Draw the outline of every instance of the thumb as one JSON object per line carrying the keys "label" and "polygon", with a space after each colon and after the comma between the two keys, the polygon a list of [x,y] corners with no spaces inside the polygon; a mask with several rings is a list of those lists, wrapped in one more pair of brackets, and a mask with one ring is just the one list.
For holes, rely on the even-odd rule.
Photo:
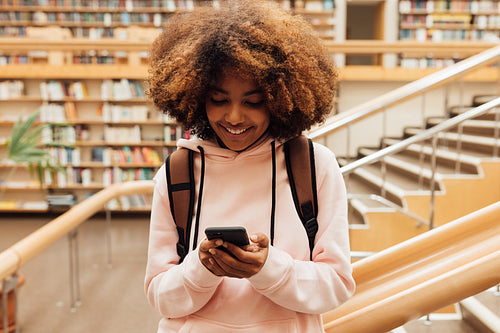
{"label": "thumb", "polygon": [[250,238],[253,243],[257,243],[261,248],[267,248],[269,244],[269,239],[265,234],[261,233],[254,233],[256,234],[252,234]]}

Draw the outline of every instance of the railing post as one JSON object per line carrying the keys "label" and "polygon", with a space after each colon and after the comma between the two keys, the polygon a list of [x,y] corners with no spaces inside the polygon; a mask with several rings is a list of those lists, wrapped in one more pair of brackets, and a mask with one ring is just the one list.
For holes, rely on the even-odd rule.
{"label": "railing post", "polygon": [[[385,157],[383,157],[381,161],[381,172],[382,176],[381,193],[380,191],[381,196],[385,198],[386,196],[386,190],[387,170],[387,165]],[[382,143],[387,134],[387,108],[388,107],[384,106],[382,116]],[[385,147],[381,146],[382,150]]]}
{"label": "railing post", "polygon": [[349,161],[350,159],[350,144],[351,134],[350,136],[351,130],[351,124],[347,124],[346,129],[346,156]]}
{"label": "railing post", "polygon": [[15,333],[19,333],[19,327],[17,318],[18,310],[17,292],[18,282],[18,277],[16,272],[11,277],[2,281],[2,301],[3,323],[3,332],[9,332],[8,303],[8,294],[13,291],[14,298],[13,303],[14,301],[14,317]]}
{"label": "railing post", "polygon": [[500,112],[499,108],[494,108],[495,113],[494,132],[494,138],[493,153],[493,157],[497,158],[498,157],[498,153],[500,142]]}
{"label": "railing post", "polygon": [[437,142],[438,136],[437,134],[432,137],[432,144],[431,167],[431,171],[430,188],[431,192],[430,201],[430,208],[429,227],[430,231],[434,226],[434,222],[435,200],[435,184],[436,162],[436,156]]}
{"label": "railing post", "polygon": [[71,312],[76,312],[76,307],[81,306],[80,291],[79,261],[78,236],[78,229],[76,228],[68,233],[69,249],[69,260],[70,296],[70,300]]}
{"label": "railing post", "polygon": [[460,160],[462,148],[463,130],[463,122],[461,122],[458,126],[458,138],[456,147],[457,153],[457,158],[455,164],[455,172],[456,174],[460,173],[461,166],[461,162]]}
{"label": "railing post", "polygon": [[110,210],[106,208],[105,212],[106,216],[106,240],[107,254],[107,258],[108,268],[112,268],[112,254],[111,233],[111,212]]}

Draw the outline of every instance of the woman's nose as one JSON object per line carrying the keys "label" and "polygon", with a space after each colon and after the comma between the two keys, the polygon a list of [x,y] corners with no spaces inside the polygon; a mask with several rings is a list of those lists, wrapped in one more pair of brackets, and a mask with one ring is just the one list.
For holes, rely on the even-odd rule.
{"label": "woman's nose", "polygon": [[242,122],[243,122],[244,116],[243,111],[239,105],[236,104],[231,106],[228,110],[226,114],[226,121],[231,124],[238,124]]}

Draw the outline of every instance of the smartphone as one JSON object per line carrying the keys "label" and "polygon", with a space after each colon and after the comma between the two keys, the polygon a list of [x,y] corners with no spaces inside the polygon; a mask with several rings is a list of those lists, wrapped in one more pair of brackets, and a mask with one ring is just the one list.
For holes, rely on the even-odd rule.
{"label": "smartphone", "polygon": [[233,227],[210,227],[205,229],[205,233],[208,240],[217,239],[221,239],[224,241],[240,246],[249,245],[249,239],[245,228],[240,226],[235,226]]}

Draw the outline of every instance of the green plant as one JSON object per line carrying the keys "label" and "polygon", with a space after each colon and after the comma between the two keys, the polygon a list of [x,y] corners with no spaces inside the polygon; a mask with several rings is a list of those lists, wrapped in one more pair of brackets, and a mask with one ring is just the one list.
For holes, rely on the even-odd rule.
{"label": "green plant", "polygon": [[[39,111],[37,111],[23,121],[21,116],[13,127],[11,137],[5,142],[8,149],[7,155],[7,159],[15,164],[9,173],[6,179],[10,179],[16,171],[19,165],[27,165],[32,176],[36,171],[41,188],[43,185],[43,173],[46,168],[58,168],[59,166],[56,160],[50,154],[50,153],[42,148],[42,144],[40,143],[43,130],[50,125],[46,124],[35,124],[38,117]],[[3,187],[2,194],[5,191]]]}

